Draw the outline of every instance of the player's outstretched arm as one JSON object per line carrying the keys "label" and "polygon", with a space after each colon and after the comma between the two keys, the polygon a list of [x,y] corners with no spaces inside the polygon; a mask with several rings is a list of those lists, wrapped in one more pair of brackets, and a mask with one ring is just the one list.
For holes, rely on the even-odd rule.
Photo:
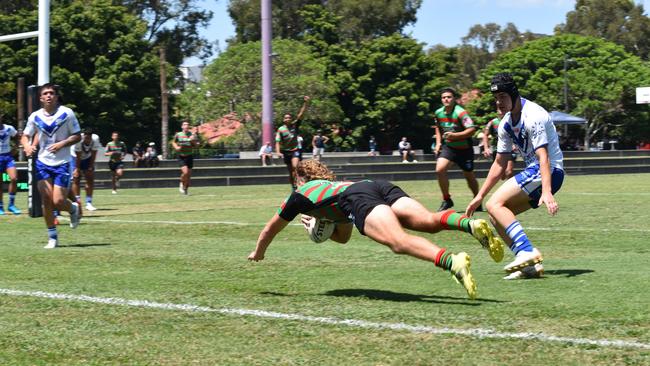
{"label": "player's outstretched arm", "polygon": [[485,197],[501,178],[507,166],[508,158],[505,154],[498,154],[490,169],[487,177],[478,193],[468,205],[465,212],[465,216],[472,216],[475,211],[481,204]]}
{"label": "player's outstretched arm", "polygon": [[538,205],[544,204],[547,208],[548,213],[551,215],[555,215],[558,211],[559,207],[552,193],[551,174],[550,162],[548,156],[548,151],[546,147],[541,147],[534,151],[538,158],[540,166],[540,172],[542,179],[542,193]]}
{"label": "player's outstretched arm", "polygon": [[333,233],[330,237],[330,239],[336,242],[343,244],[347,243],[350,240],[353,228],[353,223],[337,223],[335,229]]}
{"label": "player's outstretched arm", "polygon": [[303,99],[304,101],[302,106],[297,115],[296,120],[297,121],[303,120],[302,119],[307,108],[307,106],[310,100],[310,97],[308,96],[304,96]]}
{"label": "player's outstretched arm", "polygon": [[261,231],[257,241],[256,248],[248,255],[248,260],[253,261],[259,261],[264,259],[264,255],[268,247],[271,243],[275,236],[287,226],[290,222],[283,219],[276,213],[267,223],[262,231]]}

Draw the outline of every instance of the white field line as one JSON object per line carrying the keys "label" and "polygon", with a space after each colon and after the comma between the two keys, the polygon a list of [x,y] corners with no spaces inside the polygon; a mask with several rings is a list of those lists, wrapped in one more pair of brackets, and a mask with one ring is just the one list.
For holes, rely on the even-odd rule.
{"label": "white field line", "polygon": [[[258,226],[262,227],[266,224],[262,222],[257,223],[247,222],[225,221],[178,221],[156,220],[140,220],[118,219],[108,219],[87,217],[83,217],[81,222],[137,223],[141,223],[178,225],[190,225],[201,224],[224,225],[249,226]],[[650,229],[633,229],[619,228],[615,229],[599,228],[565,227],[525,227],[525,230],[538,231],[569,231],[573,232],[577,231],[584,232],[635,232],[646,233],[650,232]],[[302,223],[292,223],[293,226],[302,226]],[[67,221],[67,216],[62,218]]]}
{"label": "white field line", "polygon": [[261,318],[280,319],[284,320],[371,329],[403,331],[413,333],[422,333],[446,335],[456,335],[480,338],[511,339],[532,340],[546,342],[553,342],[604,347],[650,349],[650,344],[632,341],[619,340],[561,337],[539,333],[521,333],[499,332],[490,329],[480,328],[461,329],[420,325],[412,325],[404,323],[394,323],[374,322],[352,319],[341,319],[329,317],[321,317],[287,313],[282,313],[260,310],[228,308],[215,308],[186,304],[161,303],[144,300],[131,300],[119,298],[108,298],[37,291],[24,291],[8,289],[0,289],[0,294],[11,296],[33,297],[60,300],[77,301],[103,304],[188,312],[218,313],[225,315],[251,316]]}

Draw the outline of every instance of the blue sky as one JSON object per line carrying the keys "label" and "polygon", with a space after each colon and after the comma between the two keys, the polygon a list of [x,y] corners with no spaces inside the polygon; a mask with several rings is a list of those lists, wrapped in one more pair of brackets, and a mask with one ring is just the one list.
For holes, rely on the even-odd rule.
{"label": "blue sky", "polygon": [[[466,35],[470,27],[475,24],[496,23],[503,27],[510,22],[515,24],[520,31],[530,30],[535,33],[552,34],[555,26],[564,22],[566,13],[574,9],[575,0],[424,0],[418,12],[416,23],[406,28],[404,32],[429,46],[440,44],[448,46],[454,46],[461,43],[461,38]],[[215,12],[210,26],[202,31],[202,35],[211,42],[218,41],[220,49],[224,50],[227,45],[226,40],[234,35],[234,28],[227,11],[228,0],[202,0],[198,4]],[[635,0],[644,5],[645,13],[649,15],[650,0]],[[197,58],[190,58],[185,61],[184,65],[196,65],[202,63]]]}

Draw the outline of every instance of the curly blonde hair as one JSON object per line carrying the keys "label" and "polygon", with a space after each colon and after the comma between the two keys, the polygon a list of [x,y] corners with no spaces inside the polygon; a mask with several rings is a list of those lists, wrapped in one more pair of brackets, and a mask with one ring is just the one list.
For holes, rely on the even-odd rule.
{"label": "curly blonde hair", "polygon": [[297,178],[300,178],[306,182],[313,180],[327,180],[332,181],[336,179],[336,175],[323,163],[317,160],[310,159],[308,160],[304,160],[299,162],[296,170],[296,174]]}

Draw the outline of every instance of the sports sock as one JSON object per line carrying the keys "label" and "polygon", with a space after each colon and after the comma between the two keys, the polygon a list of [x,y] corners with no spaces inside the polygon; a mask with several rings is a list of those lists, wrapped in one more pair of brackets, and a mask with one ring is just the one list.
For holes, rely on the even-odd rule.
{"label": "sports sock", "polygon": [[91,204],[92,202],[92,196],[86,196],[86,202],[87,204]]}
{"label": "sports sock", "polygon": [[9,196],[9,206],[13,206],[15,203],[16,194],[14,193],[10,193]]}
{"label": "sports sock", "polygon": [[4,210],[4,206],[3,201],[0,201],[0,209]]}
{"label": "sports sock", "polygon": [[472,221],[466,216],[458,213],[452,210],[448,210],[443,213],[440,220],[441,224],[445,230],[458,230],[466,232],[471,234],[470,222]]}
{"label": "sports sock", "polygon": [[532,252],[533,248],[532,244],[525,233],[520,223],[516,220],[506,228],[506,234],[512,239],[512,243],[510,244],[510,248],[515,254],[515,255],[522,251]]}
{"label": "sports sock", "polygon": [[56,226],[49,228],[48,229],[48,235],[49,239],[52,239],[57,240],[58,238]]}
{"label": "sports sock", "polygon": [[452,257],[453,253],[449,253],[445,248],[441,248],[437,255],[436,254],[435,262],[435,266],[439,267],[445,270],[450,270],[452,266],[453,261]]}

